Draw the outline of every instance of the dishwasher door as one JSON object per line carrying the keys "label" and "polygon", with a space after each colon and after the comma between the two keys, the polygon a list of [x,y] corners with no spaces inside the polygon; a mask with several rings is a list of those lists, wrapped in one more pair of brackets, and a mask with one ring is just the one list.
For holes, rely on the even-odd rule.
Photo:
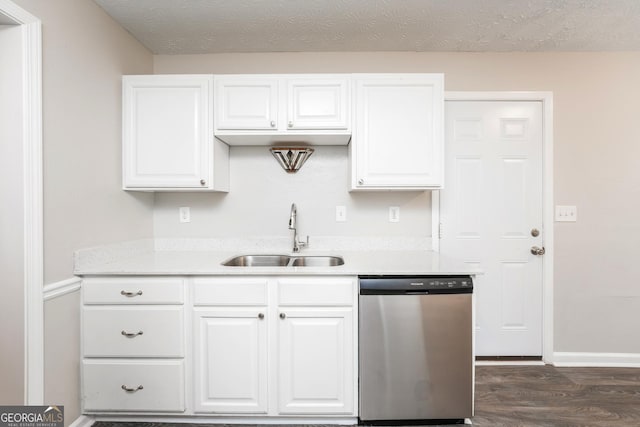
{"label": "dishwasher door", "polygon": [[472,417],[473,408],[472,311],[472,293],[456,294],[407,294],[360,295],[359,306],[360,313],[359,354],[360,384],[360,419],[364,421],[399,420],[459,420]]}

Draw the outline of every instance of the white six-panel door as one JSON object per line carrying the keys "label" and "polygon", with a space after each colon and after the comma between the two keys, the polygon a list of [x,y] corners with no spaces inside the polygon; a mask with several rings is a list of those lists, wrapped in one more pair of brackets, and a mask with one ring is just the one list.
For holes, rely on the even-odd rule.
{"label": "white six-panel door", "polygon": [[475,280],[476,306],[476,356],[542,356],[542,256],[530,253],[533,246],[543,247],[542,212],[542,138],[543,134],[542,103],[534,101],[447,101],[445,107],[445,187],[441,192],[440,206],[441,218],[440,252],[459,258],[485,272]]}

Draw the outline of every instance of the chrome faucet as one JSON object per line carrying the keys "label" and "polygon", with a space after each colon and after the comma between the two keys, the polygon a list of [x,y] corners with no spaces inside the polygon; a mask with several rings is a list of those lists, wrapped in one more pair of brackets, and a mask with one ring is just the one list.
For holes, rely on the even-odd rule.
{"label": "chrome faucet", "polygon": [[294,231],[293,238],[293,252],[298,253],[300,250],[300,248],[308,246],[309,242],[309,237],[308,235],[305,242],[299,241],[298,238],[296,225],[297,221],[297,208],[295,203],[292,203],[291,208],[288,228]]}

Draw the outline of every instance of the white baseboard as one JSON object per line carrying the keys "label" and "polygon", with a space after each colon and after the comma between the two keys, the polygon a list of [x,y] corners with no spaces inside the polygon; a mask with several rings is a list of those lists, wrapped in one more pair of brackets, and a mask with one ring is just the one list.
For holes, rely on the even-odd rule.
{"label": "white baseboard", "polygon": [[[245,417],[178,416],[120,416],[96,415],[94,421],[121,422],[129,423],[134,422],[157,423],[187,423],[192,425],[197,424],[225,424],[258,425],[262,424],[267,425],[305,425],[309,424],[316,425],[345,425],[352,426],[358,424],[358,417],[318,417],[314,418],[300,417],[269,417],[265,416]],[[79,427],[73,425],[69,427]]]}
{"label": "white baseboard", "polygon": [[81,277],[74,277],[67,279],[44,286],[43,292],[43,296],[44,302],[76,291],[80,289],[81,285],[82,279]]}
{"label": "white baseboard", "polygon": [[95,418],[90,416],[82,415],[80,415],[77,419],[70,424],[69,427],[89,427],[95,422]]}
{"label": "white baseboard", "polygon": [[543,366],[546,364],[542,361],[534,361],[536,360],[531,361],[523,360],[524,361],[516,360],[477,360],[475,362],[475,366]]}
{"label": "white baseboard", "polygon": [[640,353],[602,353],[580,352],[554,352],[553,357],[553,365],[557,367],[629,367],[640,368]]}

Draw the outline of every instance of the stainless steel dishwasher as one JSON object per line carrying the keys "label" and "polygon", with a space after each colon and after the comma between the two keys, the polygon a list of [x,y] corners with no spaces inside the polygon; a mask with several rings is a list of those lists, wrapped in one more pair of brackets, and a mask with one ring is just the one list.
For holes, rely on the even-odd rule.
{"label": "stainless steel dishwasher", "polygon": [[360,419],[363,424],[391,424],[395,421],[438,421],[449,423],[463,423],[465,418],[471,418],[473,409],[472,300],[473,284],[470,276],[427,277],[389,276],[360,276],[359,314],[359,377]]}

